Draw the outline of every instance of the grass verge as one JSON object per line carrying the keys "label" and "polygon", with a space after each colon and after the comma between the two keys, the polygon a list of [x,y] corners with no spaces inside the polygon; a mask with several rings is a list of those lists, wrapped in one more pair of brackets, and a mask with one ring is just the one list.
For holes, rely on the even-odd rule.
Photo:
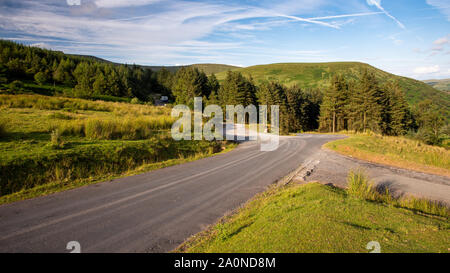
{"label": "grass verge", "polygon": [[170,159],[159,162],[151,163],[145,163],[134,168],[126,170],[121,173],[107,173],[101,174],[91,177],[76,179],[65,179],[47,183],[27,189],[23,189],[17,192],[5,195],[0,197],[0,205],[28,199],[55,193],[80,187],[91,184],[109,181],[113,179],[134,175],[172,166],[185,163],[220,154],[228,152],[234,149],[238,145],[234,143],[226,143],[226,145],[222,151],[214,154],[206,153],[199,153],[188,156],[181,156],[178,158]]}
{"label": "grass verge", "polygon": [[450,177],[450,151],[440,147],[426,145],[421,142],[400,137],[394,137],[375,135],[356,134],[358,135],[350,135],[349,138],[337,140],[326,144],[323,146],[341,154],[368,161],[427,173],[448,176]]}
{"label": "grass verge", "polygon": [[450,225],[448,218],[418,213],[412,210],[362,199],[350,194],[345,190],[314,183],[304,185],[289,185],[282,187],[272,187],[267,191],[256,196],[234,214],[224,217],[216,224],[205,231],[193,236],[174,251],[199,253],[208,252],[257,253],[266,252],[270,253],[285,252],[289,253],[302,252],[369,252],[365,246],[371,241],[379,241],[382,252],[442,252],[447,253],[450,242]]}

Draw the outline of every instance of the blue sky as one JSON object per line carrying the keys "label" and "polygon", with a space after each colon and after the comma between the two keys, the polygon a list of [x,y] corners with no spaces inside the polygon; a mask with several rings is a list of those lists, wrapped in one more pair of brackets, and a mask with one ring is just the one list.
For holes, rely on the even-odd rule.
{"label": "blue sky", "polygon": [[0,0],[0,38],[76,54],[93,55],[117,62],[151,65],[178,65],[196,63],[220,63],[244,66],[281,62],[309,62],[354,61],[365,62],[392,73],[419,79],[450,78],[450,0],[282,0],[278,1],[256,0],[236,1],[174,0]]}

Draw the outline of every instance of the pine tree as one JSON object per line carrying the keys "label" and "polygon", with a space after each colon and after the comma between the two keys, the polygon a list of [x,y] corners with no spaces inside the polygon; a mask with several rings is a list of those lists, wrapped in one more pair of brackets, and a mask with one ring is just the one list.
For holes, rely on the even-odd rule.
{"label": "pine tree", "polygon": [[373,73],[369,73],[366,69],[363,73],[360,81],[353,91],[351,98],[350,115],[351,116],[353,129],[357,131],[361,131],[365,132],[369,129],[376,132],[381,132],[382,113],[385,96],[384,92],[380,89]]}
{"label": "pine tree", "polygon": [[346,129],[346,123],[347,116],[346,107],[345,107],[348,103],[348,89],[347,84],[343,76],[339,75],[335,75],[332,79],[330,88],[328,88],[324,95],[323,102],[321,107],[320,122],[320,128],[328,131],[335,132],[342,129]]}
{"label": "pine tree", "polygon": [[386,122],[384,133],[390,135],[404,135],[411,126],[412,122],[411,120],[411,116],[407,102],[404,93],[400,87],[397,82],[388,82],[384,88],[388,99],[387,107],[386,111],[387,113],[386,117],[384,121]]}
{"label": "pine tree", "polygon": [[192,108],[194,103],[194,97],[202,97],[208,95],[208,79],[204,72],[199,71],[197,68],[187,67],[183,67],[176,73],[174,82],[172,88],[173,95],[175,96],[177,104],[183,104],[187,105]]}
{"label": "pine tree", "polygon": [[255,104],[256,98],[256,88],[251,80],[244,77],[241,73],[237,72],[228,71],[227,76],[224,82],[220,87],[218,94],[222,106],[229,105],[241,105],[246,106],[251,104]]}

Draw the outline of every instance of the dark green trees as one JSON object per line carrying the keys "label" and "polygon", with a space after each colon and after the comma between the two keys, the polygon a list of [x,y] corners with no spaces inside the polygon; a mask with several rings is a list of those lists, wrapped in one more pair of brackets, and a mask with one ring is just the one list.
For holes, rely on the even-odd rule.
{"label": "dark green trees", "polygon": [[188,67],[184,67],[179,69],[175,75],[172,87],[172,92],[176,99],[176,104],[183,104],[187,105],[192,108],[193,108],[194,97],[198,97],[209,96],[208,79],[205,73],[200,71],[196,68]]}
{"label": "dark green trees", "polygon": [[37,84],[42,85],[47,81],[47,75],[43,72],[37,72],[34,76],[34,78]]}
{"label": "dark green trees", "polygon": [[404,92],[403,92],[398,84],[399,83],[389,82],[383,87],[386,93],[386,101],[384,114],[383,119],[383,133],[389,135],[402,135],[406,134],[409,129],[412,128],[413,122],[409,106],[405,98]]}
{"label": "dark green trees", "polygon": [[323,102],[321,106],[320,125],[320,129],[323,130],[330,131],[334,133],[338,130],[342,130],[347,128],[347,122],[348,118],[347,111],[349,100],[348,87],[346,82],[343,77],[339,75],[333,77],[331,83],[331,87],[325,91]]}
{"label": "dark green trees", "polygon": [[442,128],[445,128],[446,123],[443,114],[431,100],[426,100],[421,102],[415,107],[413,109],[414,116],[416,120],[418,126],[418,130],[417,137],[427,143],[433,145],[440,144],[441,140],[440,136]]}
{"label": "dark green trees", "polygon": [[231,105],[241,105],[246,106],[252,104],[256,104],[256,88],[251,79],[244,77],[241,73],[237,72],[228,71],[226,78],[220,87],[218,93],[219,101],[222,106]]}
{"label": "dark green trees", "polygon": [[381,85],[376,80],[374,75],[364,70],[359,81],[346,82],[344,78],[340,76],[334,76],[331,82],[330,88],[324,92],[323,102],[321,106],[320,123],[320,129],[324,131],[333,132],[344,130],[353,130],[359,132],[365,132],[368,130],[379,133],[389,135],[401,135],[406,133],[412,126],[411,114],[403,92],[397,83],[391,82]]}

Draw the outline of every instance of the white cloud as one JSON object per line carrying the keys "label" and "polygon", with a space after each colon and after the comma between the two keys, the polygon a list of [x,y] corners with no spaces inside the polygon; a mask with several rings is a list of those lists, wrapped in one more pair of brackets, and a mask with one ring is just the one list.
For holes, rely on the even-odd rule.
{"label": "white cloud", "polygon": [[448,0],[426,0],[427,4],[436,8],[439,9],[441,13],[447,16],[447,20],[450,21],[450,4]]}
{"label": "white cloud", "polygon": [[138,6],[143,6],[158,2],[161,0],[96,0],[95,3],[97,7],[106,8],[117,8],[121,7]]}
{"label": "white cloud", "polygon": [[385,10],[381,5],[381,0],[367,0],[367,2],[369,5],[377,7],[380,10],[387,16],[396,22],[401,28],[405,29],[405,27],[400,21]]}
{"label": "white cloud", "polygon": [[418,75],[428,74],[432,74],[440,72],[440,66],[438,65],[434,65],[432,66],[427,66],[419,67],[415,68],[413,72]]}
{"label": "white cloud", "polygon": [[81,5],[81,0],[66,0],[67,4],[70,6],[74,6],[74,5],[78,6]]}

